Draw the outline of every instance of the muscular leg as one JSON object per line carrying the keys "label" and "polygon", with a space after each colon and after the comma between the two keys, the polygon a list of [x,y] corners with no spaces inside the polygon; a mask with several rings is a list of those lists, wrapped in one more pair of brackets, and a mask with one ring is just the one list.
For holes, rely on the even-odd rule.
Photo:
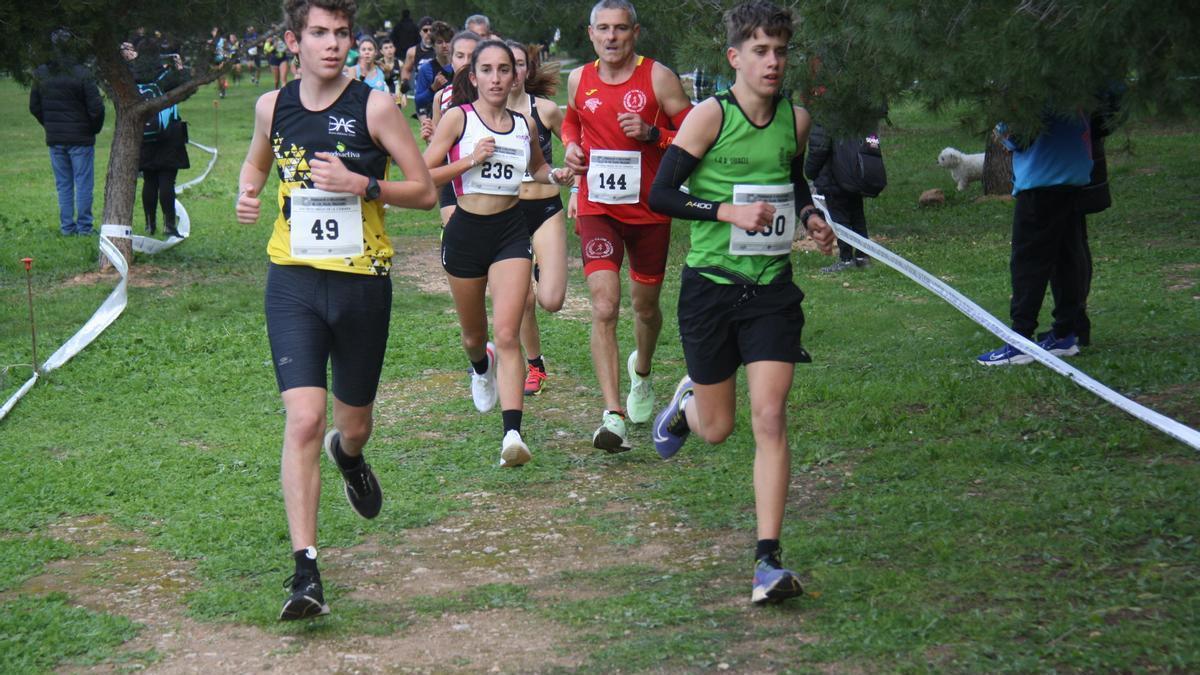
{"label": "muscular leg", "polygon": [[520,341],[523,350],[528,357],[533,358],[541,355],[542,351],[540,339],[540,330],[537,322],[536,311],[536,303],[534,287],[531,285],[527,291],[523,314],[520,331]]}
{"label": "muscular leg", "polygon": [[532,358],[542,354],[539,326],[537,322],[535,302],[551,313],[561,310],[565,297],[566,285],[566,251],[565,212],[559,211],[534,232],[531,242],[538,264],[539,272],[536,287],[531,287],[527,295],[524,314],[521,325],[521,344],[527,356]]}
{"label": "muscular leg", "polygon": [[497,373],[497,384],[502,410],[519,410],[523,409],[525,365],[522,357],[519,337],[521,320],[531,274],[531,260],[523,258],[510,258],[493,263],[489,269],[489,280],[493,302],[493,338],[499,360],[499,369]]}
{"label": "muscular leg", "polygon": [[561,309],[565,299],[567,276],[565,211],[559,211],[536,230],[532,238],[532,246],[537,258],[539,269],[539,278],[536,289],[537,301],[547,311],[553,313]]}
{"label": "muscular leg", "polygon": [[351,457],[355,457],[360,455],[372,432],[373,426],[373,402],[365,406],[352,406],[341,401],[335,397],[333,407],[333,420],[335,428],[340,432],[339,446],[344,454]]}
{"label": "muscular leg", "polygon": [[487,277],[482,277],[467,279],[447,275],[460,325],[462,345],[470,361],[479,361],[485,358],[487,337],[487,319],[484,299],[487,283]]}
{"label": "muscular leg", "polygon": [[650,285],[631,280],[631,297],[635,315],[635,342],[638,354],[634,370],[640,374],[650,373],[652,358],[656,350],[657,342],[662,326],[662,315],[659,300],[661,292],[661,284]]}
{"label": "muscular leg", "polygon": [[723,442],[732,432],[734,425],[736,378],[736,373],[724,381],[711,385],[694,384],[693,395],[684,408],[685,414],[690,430],[708,443],[715,444]]}
{"label": "muscular leg", "polygon": [[756,446],[754,478],[758,539],[779,539],[790,479],[790,452],[787,444],[786,411],[787,397],[794,377],[794,364],[772,361],[758,361],[746,365],[750,399],[752,425]]}
{"label": "muscular leg", "polygon": [[593,365],[605,404],[606,410],[619,410],[623,407],[618,392],[619,388],[618,349],[616,334],[616,325],[619,314],[621,289],[618,272],[613,270],[597,270],[587,277],[591,299],[592,313],[592,327],[590,339]]}
{"label": "muscular leg", "polygon": [[326,426],[325,410],[327,393],[323,387],[296,387],[282,392],[286,415],[282,456],[281,479],[290,537],[293,551],[316,545],[317,515],[320,493],[319,465],[322,441]]}

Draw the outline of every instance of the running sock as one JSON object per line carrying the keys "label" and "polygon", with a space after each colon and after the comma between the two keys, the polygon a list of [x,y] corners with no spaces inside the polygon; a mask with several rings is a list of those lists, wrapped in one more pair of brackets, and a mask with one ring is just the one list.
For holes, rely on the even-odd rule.
{"label": "running sock", "polygon": [[485,351],[484,358],[478,362],[474,361],[471,361],[472,367],[476,374],[481,375],[486,374],[488,367],[488,359]]}
{"label": "running sock", "polygon": [[756,561],[764,560],[773,566],[778,566],[779,562],[780,544],[778,539],[761,539],[757,541],[755,556]]}
{"label": "running sock", "polygon": [[315,547],[310,546],[303,549],[298,550],[293,553],[296,571],[297,573],[304,572],[317,573],[317,567],[316,558],[317,552]]}
{"label": "running sock", "polygon": [[337,465],[342,471],[357,469],[363,464],[364,459],[361,453],[357,456],[351,456],[343,452],[340,443],[340,433],[332,445],[333,454]]}
{"label": "running sock", "polygon": [[627,418],[625,410],[621,409],[607,409],[604,411],[606,415],[607,414],[611,413],[619,415],[623,419]]}
{"label": "running sock", "polygon": [[507,434],[508,431],[513,430],[520,432],[523,410],[502,410],[503,433]]}
{"label": "running sock", "polygon": [[537,368],[543,372],[545,372],[545,366],[543,358],[544,356],[540,355],[534,358],[526,359],[529,365]]}
{"label": "running sock", "polygon": [[650,377],[650,372],[652,371],[648,370],[644,373],[640,372],[638,372],[635,367],[634,371],[639,377],[644,379]]}

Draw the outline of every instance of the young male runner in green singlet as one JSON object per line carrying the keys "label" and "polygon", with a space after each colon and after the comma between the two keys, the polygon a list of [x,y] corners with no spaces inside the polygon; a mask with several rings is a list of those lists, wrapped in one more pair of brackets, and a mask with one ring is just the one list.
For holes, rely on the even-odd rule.
{"label": "young male runner in green singlet", "polygon": [[[786,405],[796,363],[811,361],[801,344],[803,294],[793,281],[789,255],[795,227],[803,225],[825,254],[830,254],[836,237],[814,207],[803,173],[803,153],[810,127],[809,113],[779,95],[793,29],[792,13],[764,0],[750,0],[726,12],[727,58],[737,74],[733,86],[693,108],[664,158],[651,189],[650,207],[676,218],[692,219],[691,246],[682,275],[678,317],[688,374],[682,379],[669,405],[656,416],[653,432],[656,449],[664,459],[674,455],[691,431],[711,443],[721,443],[732,433],[735,416],[736,372],[744,363],[752,405],[751,417],[756,449],[754,467],[757,537],[752,602],[779,601],[803,593],[797,575],[780,564],[779,540],[790,475],[790,459],[786,431]],[[678,189],[689,177],[690,195]]]}

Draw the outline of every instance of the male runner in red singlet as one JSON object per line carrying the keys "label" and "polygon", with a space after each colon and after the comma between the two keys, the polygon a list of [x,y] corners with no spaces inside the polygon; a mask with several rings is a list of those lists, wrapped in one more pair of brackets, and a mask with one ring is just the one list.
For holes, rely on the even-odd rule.
{"label": "male runner in red singlet", "polygon": [[[592,309],[591,352],[605,407],[602,423],[593,436],[593,445],[608,452],[620,452],[631,448],[626,436],[625,419],[638,423],[649,421],[655,409],[649,375],[662,320],[659,299],[669,246],[670,218],[651,211],[646,202],[663,153],[691,106],[679,80],[670,69],[633,51],[640,30],[633,5],[626,0],[601,0],[592,9],[588,31],[598,59],[571,72],[568,82],[568,106],[562,130],[566,164],[580,176],[577,195],[574,188],[567,215],[576,218]],[[635,313],[635,351],[628,356],[627,368],[632,385],[623,410],[619,397],[619,359],[616,332],[621,296],[619,272],[626,250],[629,256],[632,301]]]}

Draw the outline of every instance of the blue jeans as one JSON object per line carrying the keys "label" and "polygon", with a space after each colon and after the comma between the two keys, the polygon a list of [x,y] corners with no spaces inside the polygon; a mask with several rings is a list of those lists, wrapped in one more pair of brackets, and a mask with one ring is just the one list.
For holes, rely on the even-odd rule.
{"label": "blue jeans", "polygon": [[65,235],[76,234],[91,234],[93,225],[92,207],[94,182],[94,146],[50,145],[49,152],[57,190],[60,215],[60,232]]}

